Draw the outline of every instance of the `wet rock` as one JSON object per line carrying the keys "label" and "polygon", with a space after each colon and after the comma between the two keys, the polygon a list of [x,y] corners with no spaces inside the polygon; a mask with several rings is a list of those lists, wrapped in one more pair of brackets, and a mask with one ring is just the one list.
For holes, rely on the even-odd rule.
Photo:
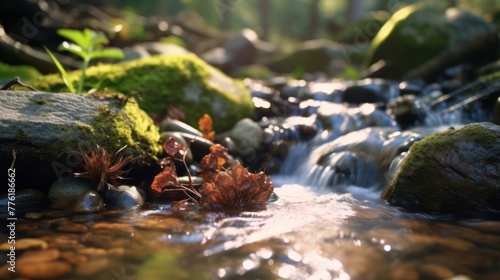
{"label": "wet rock", "polygon": [[19,190],[15,192],[15,200],[11,201],[7,193],[0,195],[0,215],[4,214],[8,214],[8,207],[10,202],[15,204],[15,210],[16,215],[18,215],[34,211],[39,211],[47,207],[49,203],[47,196],[39,191],[35,189],[25,189]]}
{"label": "wet rock", "polygon": [[84,179],[72,177],[73,176],[65,176],[56,180],[50,187],[48,196],[54,207],[58,208],[62,208],[66,206],[70,201],[72,201],[78,197],[83,193],[95,189],[89,181]]}
{"label": "wet rock", "polygon": [[95,259],[95,256],[90,256],[92,259],[87,262],[83,264],[80,264],[76,267],[75,272],[76,275],[84,277],[91,277],[89,276],[95,275],[107,268],[110,262],[109,259],[105,258],[99,258]]}
{"label": "wet rock", "polygon": [[102,211],[104,208],[104,202],[100,195],[95,191],[86,191],[74,200],[69,211],[73,213],[92,213]]}
{"label": "wet rock", "polygon": [[[250,94],[241,81],[237,81],[230,78],[192,54],[185,55],[164,55],[112,65],[106,64],[89,67],[86,72],[86,81],[90,84],[99,84],[101,89],[105,88],[126,94],[130,94],[136,92],[140,93],[141,98],[137,100],[139,106],[149,114],[163,115],[169,105],[175,104],[176,107],[185,112],[188,124],[196,126],[200,117],[206,113],[210,115],[214,121],[214,131],[223,131],[229,129],[240,119],[251,116],[253,108]],[[52,91],[65,91],[65,86],[59,74],[44,76],[33,82],[33,86],[41,90]],[[70,72],[70,76],[73,80],[80,76],[80,72]],[[108,77],[103,81],[102,76]]]}
{"label": "wet rock", "polygon": [[[422,5],[417,4],[405,7],[394,14],[382,27],[372,42],[365,63],[366,68],[381,60],[385,60],[387,67],[371,77],[397,79],[399,80],[409,71],[421,65],[441,52],[455,47],[476,35],[492,32],[493,28],[483,19],[469,12],[463,11],[453,7],[446,9],[437,5]],[[474,58],[469,58],[474,65],[478,65],[493,61],[498,57],[498,42],[480,54],[474,54]],[[403,48],[406,52],[400,52]]]}
{"label": "wet rock", "polygon": [[19,259],[20,262],[44,262],[57,260],[60,256],[60,251],[57,249],[52,248],[50,249],[41,250],[33,251],[29,251],[23,254]]}
{"label": "wet rock", "polygon": [[237,146],[239,154],[243,156],[249,156],[254,154],[261,143],[263,138],[263,131],[259,124],[255,122],[250,119],[246,118],[247,119],[240,120],[233,128],[230,133],[231,140],[234,140]]}
{"label": "wet rock", "polygon": [[415,95],[404,95],[399,97],[398,97],[387,105],[389,114],[394,117],[398,124],[404,129],[413,126],[424,119],[425,115],[422,110],[418,107],[416,103],[417,99]]}
{"label": "wet rock", "polygon": [[399,85],[395,82],[379,79],[364,79],[355,82],[347,87],[344,91],[342,95],[342,102],[345,102],[353,104],[372,103],[380,103],[384,104],[393,99],[399,96]]}
{"label": "wet rock", "polygon": [[[49,248],[47,242],[41,239],[33,238],[24,238],[20,239],[17,239],[15,244],[16,250],[20,250],[21,251],[25,250],[40,249],[45,249]],[[0,244],[0,251],[8,251],[12,245],[7,242]]]}
{"label": "wet rock", "polygon": [[112,188],[107,191],[105,197],[106,204],[108,208],[113,209],[126,209],[135,208],[144,204],[144,198],[135,186],[131,186],[121,185],[116,188]]}
{"label": "wet rock", "polygon": [[200,131],[193,127],[181,121],[172,119],[166,119],[160,123],[160,132],[182,132],[190,134],[197,136],[202,137],[203,135]]}
{"label": "wet rock", "polygon": [[498,203],[500,196],[500,189],[498,183],[500,179],[500,165],[498,161],[500,157],[500,126],[489,123],[479,123],[465,126],[459,129],[442,132],[427,137],[412,146],[398,173],[391,183],[384,197],[392,204],[419,211],[433,211],[469,214],[488,213],[500,213],[500,207]]}
{"label": "wet rock", "polygon": [[87,227],[85,225],[73,223],[68,223],[59,226],[55,229],[59,232],[72,233],[82,233],[87,231]]}
{"label": "wet rock", "polygon": [[68,263],[61,261],[51,261],[47,262],[28,262],[26,263],[20,262],[17,267],[17,272],[19,276],[24,278],[31,279],[58,279],[63,277],[67,275],[72,272],[72,267]]}
{"label": "wet rock", "polygon": [[[0,159],[12,159],[12,150],[16,149],[16,188],[26,188],[36,184],[38,190],[44,190],[59,177],[77,167],[81,163],[68,153],[77,149],[77,142],[84,143],[96,143],[111,150],[117,150],[126,145],[128,153],[153,157],[162,150],[158,142],[160,136],[156,127],[149,116],[138,107],[137,103],[130,99],[126,103],[124,95],[110,94],[84,95],[80,94],[9,91],[4,91],[0,96]],[[11,160],[2,160],[0,166],[1,170],[7,170]]]}

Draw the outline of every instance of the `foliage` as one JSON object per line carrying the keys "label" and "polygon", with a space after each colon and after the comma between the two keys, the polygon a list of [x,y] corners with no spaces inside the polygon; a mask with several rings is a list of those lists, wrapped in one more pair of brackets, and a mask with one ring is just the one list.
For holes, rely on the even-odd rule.
{"label": "foliage", "polygon": [[183,193],[194,203],[208,210],[225,209],[223,210],[243,208],[249,206],[254,206],[263,205],[269,198],[274,190],[274,186],[270,179],[270,177],[262,172],[255,174],[250,172],[245,168],[238,164],[228,170],[223,170],[223,166],[227,163],[229,155],[226,148],[218,144],[214,145],[210,148],[210,153],[202,159],[198,174],[203,180],[202,184],[194,185],[193,178],[186,165],[184,157],[182,161],[185,166],[188,173],[189,184],[180,183],[177,176],[174,160],[179,153],[185,157],[187,148],[177,142],[171,137],[164,142],[164,149],[168,156],[167,158],[161,161],[164,166],[164,170],[156,176],[151,186],[151,190],[157,195],[166,194],[167,197],[173,200],[180,200],[179,193]]}
{"label": "foliage", "polygon": [[211,115],[205,114],[199,119],[198,123],[200,131],[203,133],[203,137],[208,140],[213,141],[214,141],[215,137],[215,131],[213,131],[213,122],[210,116]]}
{"label": "foliage", "polygon": [[102,47],[109,42],[104,33],[91,30],[86,28],[83,31],[70,29],[60,29],[57,33],[61,36],[73,42],[73,43],[65,41],[59,46],[58,50],[69,52],[82,58],[83,62],[80,79],[76,90],[71,81],[67,72],[55,56],[46,48],[45,48],[49,55],[56,65],[61,74],[65,84],[71,92],[82,92],[86,76],[86,70],[92,60],[99,59],[123,59],[124,55],[123,51],[120,49],[112,47]]}

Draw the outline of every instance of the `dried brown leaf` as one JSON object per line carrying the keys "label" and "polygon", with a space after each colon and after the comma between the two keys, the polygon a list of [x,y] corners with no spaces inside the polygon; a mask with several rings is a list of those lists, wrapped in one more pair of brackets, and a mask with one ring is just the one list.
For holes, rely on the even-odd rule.
{"label": "dried brown leaf", "polygon": [[225,147],[218,144],[210,146],[210,153],[202,158],[200,165],[199,176],[203,178],[205,182],[211,180],[214,175],[217,171],[221,170],[223,166],[227,163],[229,156],[227,149]]}
{"label": "dried brown leaf", "polygon": [[216,172],[211,181],[208,181],[203,184],[200,190],[201,197],[200,202],[202,206],[208,209],[231,209],[242,208],[248,206],[263,205],[269,198],[274,190],[274,186],[270,179],[270,177],[262,172],[256,174],[248,172],[246,168],[241,165],[236,165],[231,170],[225,171],[220,171]]}
{"label": "dried brown leaf", "polygon": [[213,141],[214,141],[215,137],[215,133],[213,130],[213,123],[212,119],[209,114],[205,114],[199,119],[198,124],[199,130],[203,133],[203,137],[208,140]]}

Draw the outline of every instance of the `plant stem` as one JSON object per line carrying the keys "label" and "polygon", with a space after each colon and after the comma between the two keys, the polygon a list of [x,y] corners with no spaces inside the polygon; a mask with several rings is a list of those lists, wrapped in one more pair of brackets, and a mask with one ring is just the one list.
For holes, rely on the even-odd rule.
{"label": "plant stem", "polygon": [[82,72],[82,74],[79,81],[77,93],[81,93],[83,92],[83,88],[86,77],[86,70],[88,67],[90,60],[87,56],[84,60],[83,65],[81,70]]}

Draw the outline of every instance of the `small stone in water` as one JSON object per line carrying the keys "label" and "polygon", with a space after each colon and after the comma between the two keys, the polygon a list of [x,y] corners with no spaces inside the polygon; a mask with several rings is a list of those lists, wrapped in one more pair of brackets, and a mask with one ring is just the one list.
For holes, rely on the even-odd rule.
{"label": "small stone in water", "polygon": [[[16,250],[40,249],[47,249],[49,244],[45,241],[41,239],[27,238],[23,238],[25,239],[18,239],[15,244]],[[0,251],[8,251],[12,245],[7,242],[0,244]]]}
{"label": "small stone in water", "polygon": [[58,226],[56,230],[60,232],[75,233],[80,233],[85,232],[87,231],[87,227],[85,225],[72,223],[67,223],[69,224],[65,224]]}
{"label": "small stone in water", "polygon": [[16,268],[16,271],[21,278],[34,279],[56,279],[61,278],[70,273],[72,270],[71,266],[65,262],[61,261],[51,261],[49,262],[38,262],[30,263],[32,262],[21,263],[20,262]]}
{"label": "small stone in water", "polygon": [[85,191],[78,197],[72,205],[71,212],[78,213],[92,213],[100,211],[104,209],[104,203],[100,195],[95,191]]}
{"label": "small stone in water", "polygon": [[37,212],[31,212],[27,213],[23,216],[27,219],[37,220],[42,218],[42,214]]}
{"label": "small stone in water", "polygon": [[60,251],[57,249],[52,248],[50,249],[31,251],[29,251],[25,253],[20,257],[19,262],[19,263],[30,262],[28,263],[35,262],[44,262],[53,261],[57,260],[60,256]]}

